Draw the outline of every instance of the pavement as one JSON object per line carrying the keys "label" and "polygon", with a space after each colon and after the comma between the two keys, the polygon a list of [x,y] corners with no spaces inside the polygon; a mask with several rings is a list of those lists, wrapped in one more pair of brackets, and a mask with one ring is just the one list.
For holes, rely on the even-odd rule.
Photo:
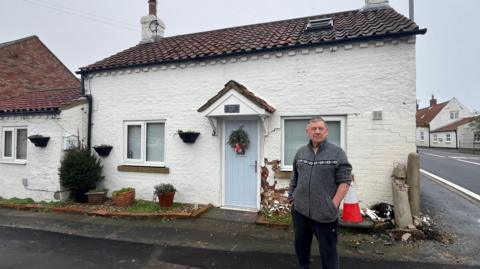
{"label": "pavement", "polygon": [[[174,260],[162,260],[168,262],[205,268],[231,268],[219,266],[233,263],[233,257],[246,266],[237,268],[254,268],[250,265],[263,259],[272,259],[283,266],[271,268],[292,268],[294,259],[292,228],[282,229],[256,225],[251,213],[214,209],[198,219],[161,219],[139,220],[106,218],[81,215],[0,209],[0,227],[46,232],[93,239],[111,240],[118,242],[145,244],[162,248],[161,253],[171,253],[170,257],[178,257]],[[468,250],[468,243],[459,249],[432,241],[386,244],[384,238],[360,231],[340,229],[339,250],[341,254],[341,260],[344,264],[359,265],[363,263],[366,269],[371,264],[388,263],[395,268],[417,264],[412,268],[446,268],[462,265],[458,268],[471,268],[466,265],[476,266],[480,265],[479,258],[465,257],[458,252]],[[187,253],[198,260],[198,264],[189,264],[183,253]],[[312,253],[318,253],[315,242]],[[479,254],[475,251],[467,252],[467,255]],[[318,262],[318,254],[312,257]],[[258,260],[248,258],[256,256]]]}

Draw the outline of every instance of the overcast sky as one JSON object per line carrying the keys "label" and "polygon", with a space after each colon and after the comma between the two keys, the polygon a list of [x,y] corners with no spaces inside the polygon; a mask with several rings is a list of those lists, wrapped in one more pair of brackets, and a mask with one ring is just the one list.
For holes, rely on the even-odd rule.
{"label": "overcast sky", "polygon": [[[0,0],[0,43],[22,38],[31,35],[37,35],[72,72],[83,66],[93,63],[137,44],[141,37],[140,17],[148,13],[148,0]],[[477,66],[480,62],[480,32],[476,18],[480,5],[479,0],[417,0],[415,4],[415,20],[420,27],[428,29],[427,35],[417,37],[417,98],[420,102],[421,107],[427,106],[432,93],[441,102],[456,97],[465,105],[471,109],[480,110],[480,71]],[[166,36],[170,36],[255,23],[300,17],[361,8],[364,4],[364,0],[246,0],[239,1],[222,0],[158,0],[158,17],[166,23]],[[408,0],[390,0],[390,5],[408,17]]]}

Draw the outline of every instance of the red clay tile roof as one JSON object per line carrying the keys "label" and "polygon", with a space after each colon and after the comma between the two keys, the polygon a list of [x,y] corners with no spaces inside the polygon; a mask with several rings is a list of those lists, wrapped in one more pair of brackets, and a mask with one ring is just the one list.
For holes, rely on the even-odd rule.
{"label": "red clay tile roof", "polygon": [[436,132],[441,132],[456,131],[459,126],[472,122],[474,119],[474,117],[467,117],[447,125],[439,128],[435,130],[431,131],[431,133]]}
{"label": "red clay tile roof", "polygon": [[[80,73],[96,70],[109,69],[131,66],[180,61],[184,60],[201,59],[243,53],[247,53],[288,48],[302,46],[320,45],[326,43],[351,41],[361,39],[369,39],[393,36],[424,34],[427,29],[420,29],[415,23],[391,8],[381,8],[383,9],[357,10],[293,19],[264,23],[217,30],[163,38],[156,42],[140,44],[107,58],[88,66],[80,68]],[[331,17],[333,21],[333,29],[321,31],[304,31],[310,20]]]}
{"label": "red clay tile roof", "polygon": [[34,91],[6,99],[0,100],[0,114],[17,113],[30,113],[46,111],[58,111],[64,106],[70,105],[78,101],[81,96],[80,88],[72,88],[68,89],[57,89],[42,91]]}
{"label": "red clay tile roof", "polygon": [[211,98],[202,106],[196,111],[201,112],[205,110],[213,104],[225,94],[232,89],[235,90],[260,107],[264,109],[268,112],[271,113],[275,112],[276,109],[270,105],[263,99],[257,96],[246,88],[246,87],[239,83],[233,80],[230,80],[221,91],[219,91],[216,95]]}
{"label": "red clay tile roof", "polygon": [[416,112],[416,126],[419,127],[425,127],[429,126],[429,124],[436,116],[447,104],[450,101],[447,101],[433,106],[420,109]]}
{"label": "red clay tile roof", "polygon": [[80,88],[80,81],[68,69],[40,40],[36,35],[0,44],[0,100],[24,94],[29,92],[50,90],[51,89]]}

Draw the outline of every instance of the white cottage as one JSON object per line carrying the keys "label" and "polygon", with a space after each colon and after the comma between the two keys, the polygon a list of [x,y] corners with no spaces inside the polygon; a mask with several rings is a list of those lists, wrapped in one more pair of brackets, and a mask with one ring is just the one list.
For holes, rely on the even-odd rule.
{"label": "white cottage", "polygon": [[7,198],[17,197],[22,198],[32,198],[36,200],[56,200],[66,198],[68,193],[63,192],[59,182],[58,169],[64,150],[82,143],[87,144],[88,102],[81,94],[80,82],[36,36],[32,36],[0,44],[0,187],[0,197]]}
{"label": "white cottage", "polygon": [[[473,121],[472,112],[458,100],[455,98],[445,102],[437,103],[437,99],[432,95],[430,102],[430,106],[417,110],[416,117],[416,144],[420,147],[445,148],[452,148],[456,149],[460,147],[460,139],[457,130],[458,127],[470,122]],[[472,138],[469,142],[473,143],[473,130],[474,129],[464,128],[462,134],[462,145],[466,148],[466,138]]]}
{"label": "white cottage", "polygon": [[[322,116],[329,124],[329,140],[345,149],[352,164],[363,205],[379,201],[392,202],[390,176],[394,162],[405,162],[409,153],[415,151],[415,36],[427,32],[390,7],[387,1],[367,0],[365,6],[357,10],[167,37],[163,36],[165,25],[156,17],[155,1],[150,0],[150,15],[142,18],[143,36],[140,44],[93,64],[80,69],[85,93],[91,95],[93,100],[91,145],[110,144],[114,150],[103,160],[106,187],[111,190],[129,186],[136,188],[138,199],[152,199],[154,184],[170,182],[179,190],[175,198],[177,202],[208,203],[227,208],[259,210],[261,180],[277,181],[280,186],[287,186],[294,152],[307,141],[304,129],[307,121],[314,116]],[[227,143],[234,130],[244,129],[250,142],[244,154],[239,154]],[[193,143],[184,143],[177,130],[198,132],[200,137]]]}

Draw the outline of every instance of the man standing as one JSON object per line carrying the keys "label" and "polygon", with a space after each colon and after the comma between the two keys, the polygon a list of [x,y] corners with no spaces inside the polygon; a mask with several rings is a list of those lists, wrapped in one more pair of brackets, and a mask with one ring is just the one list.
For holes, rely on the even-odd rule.
{"label": "man standing", "polygon": [[289,187],[289,200],[292,205],[292,215],[295,237],[295,249],[300,268],[310,268],[310,257],[312,238],[316,236],[319,246],[321,261],[324,269],[338,269],[337,237],[338,215],[338,209],[349,188],[352,168],[343,150],[327,141],[328,127],[325,121],[321,118],[312,118],[305,129],[310,140],[308,144],[297,151],[293,163],[293,169]]}

